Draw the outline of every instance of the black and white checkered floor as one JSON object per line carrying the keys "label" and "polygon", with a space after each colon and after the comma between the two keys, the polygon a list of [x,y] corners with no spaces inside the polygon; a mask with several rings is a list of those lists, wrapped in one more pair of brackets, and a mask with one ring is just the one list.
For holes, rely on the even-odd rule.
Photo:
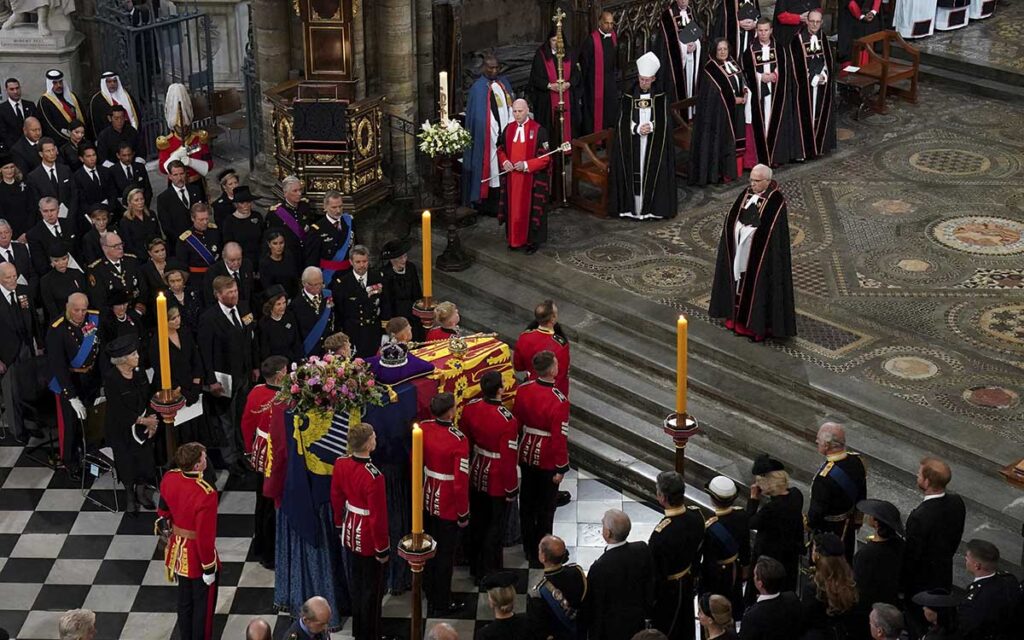
{"label": "black and white checkered floor", "polygon": [[[57,619],[66,610],[83,606],[97,613],[98,638],[128,638],[134,640],[163,640],[176,637],[175,588],[167,582],[153,531],[154,512],[143,512],[133,516],[108,512],[88,501],[63,472],[56,472],[31,459],[10,439],[0,442],[0,626],[20,640],[57,638]],[[273,573],[261,567],[250,554],[255,496],[251,489],[227,487],[221,494],[217,545],[223,564],[215,624],[215,638],[243,638],[245,625],[255,616],[266,617],[275,631],[275,638],[282,638],[292,619],[273,614]],[[599,518],[609,508],[623,508],[634,520],[630,540],[646,540],[661,514],[587,475],[573,470],[562,486],[574,495],[574,502],[556,512],[555,534],[565,538],[573,560],[587,568],[604,549]],[[456,596],[470,602],[459,619],[448,621],[467,639],[491,617],[484,594],[478,594],[465,569],[457,569],[453,586]],[[410,598],[407,594],[384,599],[385,633],[407,636]],[[520,572],[518,609],[525,610],[527,588],[538,582],[540,571],[529,571],[520,547],[506,548],[506,566]],[[112,491],[93,491],[109,503]],[[348,624],[333,638],[349,638]],[[104,477],[99,484],[109,490],[111,479]],[[224,476],[218,484],[224,489]]]}

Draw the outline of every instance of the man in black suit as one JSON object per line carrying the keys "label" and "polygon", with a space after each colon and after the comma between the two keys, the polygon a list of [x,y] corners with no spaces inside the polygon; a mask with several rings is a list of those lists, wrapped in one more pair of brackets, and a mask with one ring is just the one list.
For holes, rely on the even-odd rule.
{"label": "man in black suit", "polygon": [[602,521],[602,535],[607,544],[604,552],[593,564],[588,574],[588,591],[584,603],[584,615],[591,640],[619,640],[632,637],[635,633],[644,629],[647,620],[651,615],[654,601],[655,571],[650,550],[645,542],[626,542],[632,526],[629,517],[622,510],[612,509],[605,512]]}
{"label": "man in black suit", "polygon": [[284,637],[290,640],[328,640],[331,634],[326,630],[330,623],[332,615],[332,608],[326,599],[320,596],[314,596],[302,604],[300,611],[300,616],[288,629]]}
{"label": "man in black suit", "polygon": [[212,265],[205,275],[205,303],[208,308],[217,302],[213,283],[218,276],[229,276],[238,286],[238,294],[239,302],[252,307],[255,284],[255,280],[252,263],[243,257],[240,245],[231,241],[224,245],[221,259]]}
{"label": "man in black suit", "polygon": [[71,171],[67,166],[57,162],[58,152],[56,144],[52,139],[43,137],[38,144],[41,164],[29,173],[26,180],[31,201],[36,202],[45,197],[52,197],[58,200],[59,215],[62,223],[70,229],[79,230],[78,194],[73,181]]}
{"label": "man in black suit", "polygon": [[21,171],[22,175],[26,176],[40,164],[39,142],[42,137],[42,127],[40,121],[34,116],[26,117],[22,130],[22,134],[10,148],[11,153],[15,163]]}
{"label": "man in black suit", "polygon": [[[41,220],[26,233],[28,245],[33,265],[34,272],[41,277],[51,269],[49,258],[50,254],[49,250],[51,246],[59,241],[64,242],[72,251],[72,258],[78,243],[78,236],[73,227],[59,217],[59,203],[57,199],[52,197],[44,197],[39,202],[39,208]],[[76,259],[71,266],[85,272]]]}
{"label": "man in black suit", "polygon": [[26,432],[23,422],[18,380],[19,368],[32,357],[36,330],[32,308],[27,287],[18,283],[19,274],[14,264],[5,262],[0,265],[0,335],[4,336],[0,343],[0,388],[2,392],[4,415],[5,421],[17,439],[24,441]]}
{"label": "man in black suit", "polygon": [[812,533],[832,533],[840,537],[845,543],[847,562],[852,563],[857,529],[861,526],[861,516],[856,510],[856,503],[866,498],[866,470],[858,454],[847,451],[845,428],[836,422],[825,422],[819,429],[816,440],[818,451],[825,459],[812,481],[810,502],[807,515],[807,525]]}
{"label": "man in black suit", "polygon": [[135,159],[134,149],[129,143],[123,142],[118,145],[116,164],[110,169],[119,205],[119,213],[124,211],[126,207],[124,199],[125,195],[130,188],[138,187],[143,189],[146,204],[149,208],[152,199],[153,191],[145,165]]}
{"label": "man in black suit", "polygon": [[653,610],[654,626],[672,640],[692,640],[694,633],[692,607],[695,580],[700,568],[701,549],[705,531],[705,521],[698,507],[687,508],[685,501],[685,483],[681,474],[674,471],[664,471],[658,475],[656,485],[656,496],[660,505],[664,508],[664,517],[650,534],[649,545],[655,571],[654,580],[655,598]]}
{"label": "man in black suit", "polygon": [[111,108],[110,119],[110,126],[102,125],[94,123],[94,126],[102,127],[102,131],[97,136],[96,142],[98,155],[101,163],[109,168],[118,162],[119,147],[123,143],[128,143],[133,149],[140,148],[139,132],[129,122],[128,114],[124,107],[119,105]]}
{"label": "man in black suit", "polygon": [[79,210],[87,212],[93,205],[102,204],[109,208],[113,206],[116,201],[116,195],[113,180],[109,170],[98,163],[98,158],[95,146],[90,143],[83,143],[79,148],[79,158],[83,165],[73,173],[73,181],[79,196]]}
{"label": "man in black suit", "polygon": [[375,355],[381,345],[382,325],[380,315],[380,304],[383,281],[380,272],[369,268],[369,251],[364,245],[355,245],[350,252],[350,258],[352,269],[335,278],[333,289],[335,312],[335,328],[348,335],[354,348],[354,356],[366,358]]}
{"label": "man in black suit", "polygon": [[29,100],[23,99],[19,80],[15,78],[8,78],[5,82],[6,99],[0,105],[0,146],[10,150],[21,136],[25,119],[29,117],[34,117],[38,115],[38,110],[36,104]]}
{"label": "man in black suit", "polygon": [[800,601],[794,592],[781,590],[786,580],[786,569],[781,563],[767,556],[763,556],[756,561],[753,573],[753,582],[758,591],[757,601],[746,610],[739,636],[740,640],[789,640],[800,637],[803,631],[802,610]]}
{"label": "man in black suit", "polygon": [[966,544],[965,567],[974,578],[967,590],[966,600],[958,609],[961,632],[965,640],[1013,640],[1020,637],[1024,618],[1021,613],[1024,600],[1020,584],[1012,574],[998,570],[1000,555],[998,548],[987,540],[973,539]]}
{"label": "man in black suit", "polygon": [[[333,333],[337,314],[334,305],[333,297],[324,295],[324,282],[321,270],[316,267],[308,267],[303,270],[301,278],[302,290],[290,301],[289,306],[297,322],[296,329],[303,343],[303,350],[304,356],[315,355],[323,355],[324,351],[323,346],[324,338]],[[324,313],[327,313],[325,323],[318,339],[309,338],[319,320]],[[307,338],[312,348],[307,350],[305,346]]]}
{"label": "man in black suit", "polygon": [[210,414],[221,431],[223,461],[234,475],[245,475],[246,469],[242,462],[241,454],[243,450],[239,426],[244,406],[251,384],[257,373],[253,354],[256,350],[254,332],[256,324],[247,304],[240,303],[237,283],[229,276],[219,276],[212,282],[217,302],[203,313],[199,320],[198,343],[203,369],[203,382],[210,388]]}
{"label": "man in black suit", "polygon": [[28,248],[25,244],[13,242],[13,230],[10,224],[4,219],[0,219],[0,263],[12,263],[15,267],[23,285],[28,286],[29,299],[35,302],[38,291],[38,277],[34,271]]}
{"label": "man in black suit", "polygon": [[[162,227],[169,238],[174,239],[179,238],[181,234],[190,229],[192,225],[190,214],[191,205],[203,201],[202,189],[198,183],[188,183],[186,168],[180,161],[175,160],[168,163],[168,175],[169,185],[157,198],[156,204],[158,216]],[[168,251],[170,255],[174,255],[174,243],[168,243]]]}

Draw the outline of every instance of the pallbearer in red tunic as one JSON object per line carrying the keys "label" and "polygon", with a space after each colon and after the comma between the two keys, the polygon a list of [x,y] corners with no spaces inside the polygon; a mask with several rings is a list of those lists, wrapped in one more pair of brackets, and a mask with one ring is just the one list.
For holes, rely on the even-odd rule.
{"label": "pallbearer in red tunic", "polygon": [[502,182],[502,191],[499,207],[499,222],[505,222],[509,248],[526,247],[529,254],[535,252],[539,243],[546,239],[546,220],[545,207],[548,197],[551,156],[540,157],[548,150],[548,133],[540,124],[529,118],[529,108],[526,100],[518,99],[513,104],[514,121],[507,126],[501,137],[498,149],[498,157],[503,171],[507,172]]}
{"label": "pallbearer in red tunic", "polygon": [[726,218],[719,244],[708,315],[714,318],[725,318],[725,327],[758,342],[767,337],[783,338],[796,335],[796,327],[791,265],[790,238],[786,200],[772,176],[771,168],[758,164],[750,173],[750,186],[739,195]]}
{"label": "pallbearer in red tunic", "polygon": [[564,396],[569,396],[569,373],[570,361],[569,342],[559,323],[557,306],[549,299],[536,306],[534,311],[535,319],[519,337],[516,342],[513,354],[513,370],[526,372],[528,379],[537,379],[537,374],[533,367],[533,357],[541,351],[551,351],[558,361],[558,374],[555,379],[555,385]]}
{"label": "pallbearer in red tunic", "polygon": [[796,82],[796,114],[798,118],[802,140],[803,158],[811,159],[828,153],[836,147],[836,124],[833,112],[834,84],[834,64],[831,44],[822,30],[822,12],[817,9],[808,12],[806,27],[794,37],[791,43],[791,51]]}
{"label": "pallbearer in red tunic", "polygon": [[353,599],[353,636],[358,640],[377,640],[381,637],[380,622],[384,580],[384,565],[389,559],[388,519],[384,476],[370,460],[370,455],[376,447],[376,438],[373,427],[365,422],[350,427],[347,439],[353,455],[340,457],[335,461],[331,481],[331,501],[335,523],[346,551],[346,563],[349,567],[349,591]]}
{"label": "pallbearer in red tunic", "polygon": [[601,14],[598,26],[582,44],[579,56],[579,66],[582,84],[582,97],[580,134],[585,135],[614,126],[618,111],[618,97],[617,36],[614,30],[614,18],[611,12],[605,11]]}
{"label": "pallbearer in red tunic", "polygon": [[217,579],[220,563],[216,549],[217,515],[218,498],[216,489],[202,478],[208,462],[204,445],[193,442],[180,445],[175,454],[176,468],[164,475],[160,485],[160,502],[157,510],[156,533],[167,536],[165,563],[168,580],[178,582],[178,630],[181,640],[212,640],[214,610],[217,599]]}
{"label": "pallbearer in red tunic", "polygon": [[502,386],[501,373],[489,370],[480,378],[481,395],[464,406],[460,419],[460,428],[471,443],[470,476],[470,508],[472,515],[468,541],[471,548],[471,574],[478,580],[502,568],[502,535],[506,527],[507,502],[515,502],[518,492],[518,479],[517,470],[519,425],[512,413],[502,403]]}

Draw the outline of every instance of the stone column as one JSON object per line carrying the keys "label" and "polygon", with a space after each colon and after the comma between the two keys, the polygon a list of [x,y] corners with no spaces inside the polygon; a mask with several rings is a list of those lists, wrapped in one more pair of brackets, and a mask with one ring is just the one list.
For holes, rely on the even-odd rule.
{"label": "stone column", "polygon": [[414,9],[413,0],[380,0],[378,4],[378,31],[381,35],[378,41],[380,63],[379,68],[381,93],[387,97],[389,109],[393,114],[416,121],[417,117],[417,88],[416,41]]}
{"label": "stone column", "polygon": [[356,92],[356,99],[364,99],[367,94],[367,76],[365,67],[366,53],[365,30],[364,22],[367,18],[367,14],[371,9],[369,0],[363,0],[354,4],[358,5],[358,13],[352,17],[352,36],[351,40],[353,64],[352,71],[357,81]]}
{"label": "stone column", "polygon": [[[280,0],[251,0],[253,5],[252,17],[259,82],[261,95],[267,90],[288,79],[290,66],[291,32],[291,4]],[[264,98],[261,102],[263,114],[263,150],[258,157],[253,178],[265,184],[272,184],[275,180],[273,173],[274,162],[273,158],[274,148],[273,119],[271,104]]]}
{"label": "stone column", "polygon": [[432,0],[416,0],[416,49],[417,70],[419,79],[418,102],[420,120],[437,118],[437,108],[435,96],[438,73],[442,69],[435,69],[433,62],[433,47]]}

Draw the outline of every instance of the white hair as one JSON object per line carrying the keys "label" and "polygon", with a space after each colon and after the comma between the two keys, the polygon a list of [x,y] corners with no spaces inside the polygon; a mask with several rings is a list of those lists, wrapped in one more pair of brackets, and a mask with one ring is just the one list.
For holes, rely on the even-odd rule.
{"label": "white hair", "polygon": [[58,623],[58,631],[60,640],[82,640],[95,630],[95,625],[96,617],[95,613],[87,609],[74,609],[68,611],[61,616]]}
{"label": "white hair", "polygon": [[181,106],[181,124],[187,127],[191,125],[194,115],[191,98],[186,87],[182,84],[178,83],[174,83],[169,86],[167,90],[164,109],[165,113],[165,120],[168,127],[173,130],[178,124],[178,107]]}
{"label": "white hair", "polygon": [[297,177],[293,175],[289,175],[282,180],[282,190],[287,190],[291,184],[298,184],[301,186],[302,181]]}
{"label": "white hair", "polygon": [[757,164],[751,169],[751,174],[755,171],[759,171],[766,175],[765,179],[769,180],[773,180],[773,170],[768,165],[762,164]]}
{"label": "white hair", "polygon": [[301,282],[306,285],[310,280],[313,275],[320,275],[322,279],[322,272],[320,268],[313,266],[309,266],[304,269],[301,275]]}

